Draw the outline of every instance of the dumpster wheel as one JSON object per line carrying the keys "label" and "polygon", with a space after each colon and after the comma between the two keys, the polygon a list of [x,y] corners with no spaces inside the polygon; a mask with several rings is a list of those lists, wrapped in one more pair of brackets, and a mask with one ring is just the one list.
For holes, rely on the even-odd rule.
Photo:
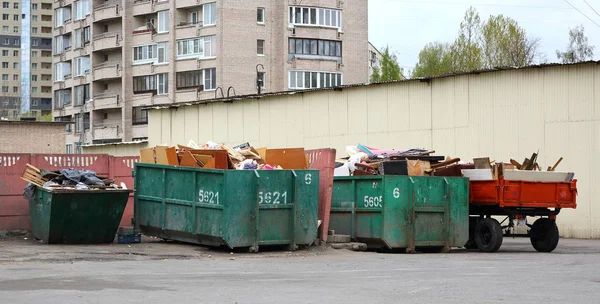
{"label": "dumpster wheel", "polygon": [[502,244],[503,240],[503,231],[501,226],[499,222],[492,218],[485,218],[478,222],[475,233],[475,241],[477,248],[481,251],[490,253],[498,251]]}
{"label": "dumpster wheel", "polygon": [[540,218],[534,222],[529,233],[531,243],[535,250],[539,252],[551,252],[557,247],[559,240],[559,231],[555,221],[548,218]]}

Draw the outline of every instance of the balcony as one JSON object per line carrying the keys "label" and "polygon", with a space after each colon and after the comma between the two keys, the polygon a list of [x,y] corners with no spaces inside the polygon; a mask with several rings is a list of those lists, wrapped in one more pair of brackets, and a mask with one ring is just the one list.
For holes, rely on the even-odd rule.
{"label": "balcony", "polygon": [[135,107],[146,106],[150,105],[154,103],[153,100],[154,94],[152,93],[144,93],[142,94],[134,94],[132,98],[132,106]]}
{"label": "balcony", "polygon": [[202,27],[202,22],[200,22],[195,24],[187,23],[181,23],[177,26],[175,31],[176,33],[176,39],[180,39],[193,38],[198,37],[200,34],[200,30]]}
{"label": "balcony", "polygon": [[150,44],[153,44],[154,42],[153,38],[154,34],[153,30],[147,29],[142,30],[140,29],[136,29],[138,30],[134,30],[133,35],[133,42],[132,42],[134,46]]}
{"label": "balcony", "polygon": [[99,94],[94,95],[93,108],[95,110],[110,109],[121,108],[122,104],[122,99],[119,93],[105,93]]}
{"label": "balcony", "polygon": [[188,102],[195,101],[199,100],[199,95],[201,91],[202,93],[203,88],[196,88],[194,89],[187,89],[177,90],[175,93],[176,101],[179,102]]}
{"label": "balcony", "polygon": [[145,125],[134,125],[132,128],[132,138],[147,138],[148,136],[148,128],[147,124]]}
{"label": "balcony", "polygon": [[111,1],[98,5],[96,5],[93,10],[93,17],[95,22],[104,20],[117,19],[122,17],[123,6],[121,5],[121,1]]}
{"label": "balcony", "polygon": [[121,43],[123,39],[121,32],[109,32],[95,35],[93,41],[93,50],[95,51],[112,49],[121,48]]}
{"label": "balcony", "polygon": [[133,3],[133,15],[136,16],[150,14],[153,12],[154,2],[153,0],[134,0]]}
{"label": "balcony", "polygon": [[117,123],[105,124],[99,123],[94,125],[93,132],[93,140],[107,140],[122,139],[122,134],[123,132],[121,123]]}
{"label": "balcony", "polygon": [[93,71],[93,77],[94,81],[121,78],[122,76],[122,67],[121,62],[108,62],[100,64],[94,66]]}

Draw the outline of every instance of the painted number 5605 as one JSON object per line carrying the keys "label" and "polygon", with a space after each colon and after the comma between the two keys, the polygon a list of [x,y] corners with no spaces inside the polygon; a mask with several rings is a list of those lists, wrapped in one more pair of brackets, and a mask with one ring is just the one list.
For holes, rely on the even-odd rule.
{"label": "painted number 5605", "polygon": [[383,207],[382,202],[383,198],[382,196],[376,197],[364,196],[364,207]]}

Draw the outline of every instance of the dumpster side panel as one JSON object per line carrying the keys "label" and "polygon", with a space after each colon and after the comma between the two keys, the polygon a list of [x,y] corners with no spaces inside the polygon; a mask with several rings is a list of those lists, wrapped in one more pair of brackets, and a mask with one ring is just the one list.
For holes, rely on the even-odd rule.
{"label": "dumpster side panel", "polygon": [[383,239],[383,192],[384,184],[382,178],[373,179],[369,178],[364,178],[356,180],[355,187],[356,185],[355,214],[355,237],[358,239]]}
{"label": "dumpster side panel", "polygon": [[446,178],[450,185],[450,232],[451,239],[450,240],[450,246],[457,247],[462,247],[468,241],[469,229],[469,180],[465,178]]}
{"label": "dumpster side panel", "polygon": [[441,246],[445,245],[448,238],[447,233],[448,229],[447,210],[446,206],[449,204],[446,194],[448,190],[443,178],[415,177],[413,180],[413,189],[415,217],[414,222],[414,240],[416,246]]}
{"label": "dumpster side panel", "polygon": [[353,211],[355,203],[355,191],[354,186],[355,182],[353,178],[345,177],[336,177],[334,181],[332,193],[332,203],[330,217],[329,229],[334,230],[336,234],[347,235],[353,235]]}
{"label": "dumpster side panel", "polygon": [[190,234],[194,232],[194,214],[193,209],[196,193],[194,185],[194,181],[196,173],[194,171],[182,170],[177,170],[175,167],[165,170],[165,220],[164,229],[174,231]]}
{"label": "dumpster side panel", "polygon": [[32,235],[36,238],[41,240],[46,243],[48,243],[49,231],[50,227],[51,209],[51,198],[48,192],[44,191],[40,191],[36,189],[35,197],[30,200],[29,202],[31,225],[31,229]]}
{"label": "dumpster side panel", "polygon": [[410,206],[412,203],[412,184],[408,178],[397,176],[387,176],[384,180],[385,184],[384,201],[384,217],[383,240],[388,248],[403,248],[408,246],[409,231],[408,222],[410,210]]}
{"label": "dumpster side panel", "polygon": [[[228,191],[235,191],[232,189],[225,189],[226,179],[227,173],[219,170],[201,170],[187,169],[189,174],[189,179],[185,181],[175,180],[174,182],[181,184],[181,187],[187,187],[187,190],[180,189],[189,193],[184,197],[180,197],[190,204],[185,207],[187,210],[186,225],[187,229],[186,232],[194,233],[199,238],[207,244],[215,242],[222,243],[223,234],[222,225],[224,224],[223,220],[224,206],[230,204],[244,203],[241,201],[236,201],[228,199]],[[184,217],[184,213],[180,216]]]}
{"label": "dumpster side panel", "polygon": [[291,214],[295,219],[295,227],[293,235],[295,236],[294,244],[301,244],[303,245],[310,244],[318,237],[318,230],[319,198],[322,197],[322,189],[320,189],[321,181],[320,183],[321,173],[318,171],[296,171],[296,178],[294,179],[297,199],[296,202],[295,214]]}
{"label": "dumpster side panel", "polygon": [[[231,248],[252,246],[255,242],[258,228],[255,220],[258,214],[258,194],[257,190],[258,186],[256,178],[256,171],[237,170],[235,171],[225,171],[224,176],[224,197],[223,216],[221,219],[221,228],[225,243]],[[212,229],[216,227],[211,221],[210,224],[203,224],[205,229]]]}
{"label": "dumpster side panel", "polygon": [[294,239],[294,207],[299,203],[297,199],[298,192],[295,198],[294,177],[292,171],[275,170],[273,171],[262,171],[258,172],[258,199],[260,212],[258,216],[258,233],[259,245],[280,245],[293,243]]}

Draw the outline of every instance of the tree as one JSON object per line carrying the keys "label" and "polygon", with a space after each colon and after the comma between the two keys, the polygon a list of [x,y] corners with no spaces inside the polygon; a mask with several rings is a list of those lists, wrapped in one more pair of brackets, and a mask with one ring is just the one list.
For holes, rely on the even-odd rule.
{"label": "tree", "polygon": [[504,67],[510,66],[519,67],[526,66],[532,64],[538,55],[539,45],[539,39],[528,36],[525,30],[513,19],[501,15],[496,16],[491,16],[482,26],[481,44],[483,51],[484,63],[485,68]]}
{"label": "tree", "polygon": [[452,51],[453,71],[472,71],[482,68],[482,53],[480,45],[479,45],[481,33],[481,21],[478,12],[472,7],[470,7],[465,14],[464,19],[460,25],[459,36],[451,47]]}
{"label": "tree", "polygon": [[383,49],[382,56],[380,62],[380,67],[373,67],[373,73],[371,76],[370,82],[379,82],[399,80],[404,79],[402,75],[400,67],[398,63],[397,56],[391,52],[389,46],[387,46]]}
{"label": "tree", "polygon": [[428,43],[419,54],[419,61],[413,71],[412,78],[437,76],[447,74],[453,72],[453,63],[451,47],[448,43],[433,42],[435,43]]}
{"label": "tree", "polygon": [[593,59],[595,46],[589,45],[587,35],[586,37],[584,33],[585,29],[582,25],[577,27],[569,29],[569,44],[564,52],[556,51],[557,57],[560,60],[564,63],[573,63],[580,62]]}

